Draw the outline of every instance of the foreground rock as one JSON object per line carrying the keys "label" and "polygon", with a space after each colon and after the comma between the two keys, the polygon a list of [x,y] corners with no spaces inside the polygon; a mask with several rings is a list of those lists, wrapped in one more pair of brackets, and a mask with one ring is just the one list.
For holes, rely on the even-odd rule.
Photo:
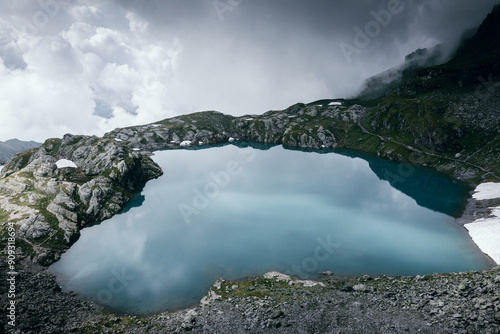
{"label": "foreground rock", "polygon": [[[15,327],[4,326],[11,333],[185,333],[336,333],[348,332],[365,333],[485,333],[498,333],[500,329],[500,267],[490,270],[451,274],[439,274],[411,277],[349,277],[331,276],[315,284],[308,284],[275,272],[266,274],[263,278],[234,282],[221,279],[217,281],[199,305],[190,309],[147,316],[122,316],[108,313],[93,302],[82,300],[71,294],[62,293],[52,277],[43,270],[23,270],[17,278],[18,286],[23,293],[18,298],[18,313]],[[5,267],[1,270],[0,282],[2,291],[6,291]],[[2,297],[2,305],[7,301],[5,293]]]}

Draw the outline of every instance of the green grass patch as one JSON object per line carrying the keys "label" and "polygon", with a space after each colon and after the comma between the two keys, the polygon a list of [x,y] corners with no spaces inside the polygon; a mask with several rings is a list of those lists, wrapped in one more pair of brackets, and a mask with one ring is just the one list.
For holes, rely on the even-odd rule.
{"label": "green grass patch", "polygon": [[16,163],[18,169],[22,169],[26,167],[28,165],[31,158],[36,148],[35,148],[24,152],[18,155],[14,163]]}
{"label": "green grass patch", "polygon": [[21,177],[32,180],[36,179],[35,178],[34,173],[32,172],[20,172],[18,175]]}
{"label": "green grass patch", "polygon": [[50,139],[46,140],[43,146],[45,149],[46,153],[54,157],[57,157],[60,146],[61,146],[62,140],[57,138],[52,138],[54,139]]}
{"label": "green grass patch", "polygon": [[62,180],[75,183],[82,185],[92,180],[94,178],[91,176],[89,176],[84,173],[81,169],[77,168],[62,168],[64,169],[59,169],[60,176]]}
{"label": "green grass patch", "polygon": [[2,209],[0,209],[0,223],[7,223],[10,215],[8,212]]}

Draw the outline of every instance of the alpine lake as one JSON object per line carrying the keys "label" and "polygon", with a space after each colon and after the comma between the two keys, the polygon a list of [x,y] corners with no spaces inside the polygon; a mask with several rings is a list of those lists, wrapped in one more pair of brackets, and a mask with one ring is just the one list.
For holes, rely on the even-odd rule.
{"label": "alpine lake", "polygon": [[186,307],[198,303],[217,279],[222,277],[230,280],[259,276],[269,271],[274,270],[300,278],[317,278],[323,270],[344,275],[411,275],[486,269],[490,267],[488,259],[471,240],[465,229],[453,221],[462,211],[470,189],[462,183],[426,168],[397,163],[350,151],[330,150],[312,152],[286,149],[281,146],[263,146],[239,143],[200,149],[193,148],[155,152],[153,158],[164,170],[164,176],[147,183],[141,194],[137,194],[121,213],[102,223],[82,230],[80,238],[50,269],[63,289],[100,302],[116,312],[131,314],[147,314]]}

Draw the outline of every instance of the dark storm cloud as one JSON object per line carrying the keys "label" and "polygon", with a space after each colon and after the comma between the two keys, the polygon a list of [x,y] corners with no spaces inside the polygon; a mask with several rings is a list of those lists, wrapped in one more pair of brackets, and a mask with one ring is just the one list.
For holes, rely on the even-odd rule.
{"label": "dark storm cloud", "polygon": [[375,17],[369,12],[379,12],[400,4],[405,9],[396,15],[392,16],[390,24],[377,38],[379,44],[390,43],[396,38],[404,43],[412,34],[422,33],[443,41],[451,39],[456,40],[462,31],[477,26],[499,0],[484,0],[480,1],[460,0],[407,1],[403,0],[322,0],[308,1],[286,0],[194,0],[190,1],[168,0],[115,0],[123,7],[138,13],[157,27],[166,27],[172,29],[206,29],[199,32],[205,34],[227,28],[227,33],[241,33],[253,35],[267,34],[280,39],[292,38],[296,34],[302,34],[311,37],[322,37],[336,44],[338,37],[349,42],[349,35],[354,35],[353,30],[356,26],[362,28]]}
{"label": "dark storm cloud", "polygon": [[205,7],[206,1],[200,0],[185,1],[171,0],[116,0],[116,3],[120,5],[127,10],[130,10],[146,19],[151,23],[158,26],[162,26],[177,30],[192,27],[198,22],[204,21],[207,17],[206,6]]}
{"label": "dark storm cloud", "polygon": [[262,113],[270,109],[283,109],[294,103],[355,95],[366,78],[400,64],[406,55],[417,49],[446,43],[451,51],[456,47],[464,31],[478,26],[499,0],[436,0],[430,1],[364,0],[38,0],[0,1],[0,89],[6,98],[0,101],[3,121],[0,127],[1,140],[18,137],[41,140],[48,137],[62,136],[65,132],[101,134],[116,127],[147,123],[179,114],[211,109],[235,115]]}
{"label": "dark storm cloud", "polygon": [[[356,1],[340,0],[291,1],[287,0],[225,0],[163,1],[159,0],[147,1],[117,0],[123,7],[138,13],[151,24],[151,34],[175,33],[186,37],[185,50],[199,49],[203,55],[207,47],[209,55],[214,49],[226,50],[233,53],[232,59],[225,59],[228,68],[232,64],[244,66],[247,58],[252,57],[265,67],[272,67],[282,72],[307,71],[315,76],[321,76],[326,85],[331,85],[341,77],[345,80],[346,73],[340,70],[341,65],[356,67],[348,79],[347,90],[338,89],[338,94],[347,94],[360,84],[361,76],[365,77],[394,66],[403,60],[405,55],[418,48],[431,47],[439,43],[446,43],[450,51],[456,47],[464,31],[476,27],[499,0],[474,1],[464,0],[407,1],[401,0],[360,0]],[[359,40],[359,30],[365,35],[370,27],[368,40]],[[373,29],[373,23],[379,24],[379,31]],[[381,26],[377,18],[387,20]],[[333,86],[331,90],[334,95],[337,90]],[[398,10],[391,14],[390,8]],[[389,11],[390,17],[383,17]]]}

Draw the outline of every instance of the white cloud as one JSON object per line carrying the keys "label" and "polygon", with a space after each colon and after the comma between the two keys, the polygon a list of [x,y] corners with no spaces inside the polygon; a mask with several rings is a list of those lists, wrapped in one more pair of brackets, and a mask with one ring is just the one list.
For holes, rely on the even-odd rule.
{"label": "white cloud", "polygon": [[[178,41],[173,41],[171,48],[165,42],[149,43],[136,37],[135,33],[96,26],[83,22],[74,22],[65,30],[56,35],[25,35],[4,27],[0,36],[0,55],[4,61],[9,59],[2,50],[10,50],[6,46],[15,46],[20,41],[24,49],[17,47],[19,59],[26,61],[26,69],[15,71],[3,64],[0,73],[0,91],[8,97],[0,102],[2,110],[2,122],[0,128],[2,139],[14,138],[31,139],[42,141],[49,137],[60,137],[68,132],[100,135],[117,127],[155,121],[170,115],[165,111],[168,106],[164,103],[169,76],[175,67],[176,61],[180,46]],[[80,7],[72,11],[73,15],[81,18],[89,13],[87,7]],[[99,10],[91,10],[90,14],[95,15]]]}
{"label": "white cloud", "polygon": [[129,21],[129,26],[132,33],[144,34],[147,32],[148,28],[148,22],[141,20],[137,15],[132,12],[128,12],[125,16]]}
{"label": "white cloud", "polygon": [[[235,115],[264,112],[270,109],[286,108],[293,103],[353,95],[366,77],[395,65],[415,48],[428,46],[453,34],[435,28],[437,22],[444,27],[446,22],[459,34],[460,28],[455,17],[462,17],[464,13],[457,4],[450,13],[442,0],[436,5],[412,5],[396,18],[349,67],[338,46],[341,41],[352,41],[354,25],[364,25],[370,18],[369,9],[379,10],[387,1],[374,2],[367,0],[368,10],[362,11],[347,1],[286,2],[282,1],[245,1],[238,4],[237,10],[225,12],[223,21],[217,16],[210,0],[200,2],[160,1],[82,0],[75,2],[46,1],[52,5],[46,8],[37,2],[21,1],[0,3],[0,109],[0,141],[12,138],[43,140],[49,137],[61,137],[65,132],[100,135],[116,127],[148,123],[179,114],[212,109]],[[479,22],[488,8],[487,3],[475,12],[471,21],[462,25],[468,27]],[[38,25],[34,18],[42,18],[44,22]],[[464,4],[468,15],[473,8]],[[447,21],[441,22],[438,18],[447,16]],[[328,11],[333,6],[338,10]]]}
{"label": "white cloud", "polygon": [[[97,119],[86,111],[93,109],[93,101],[89,98],[91,93],[89,89],[84,87],[80,81],[64,82],[55,78],[48,78],[31,69],[30,66],[37,68],[39,63],[34,63],[29,65],[26,71],[10,71],[3,67],[0,72],[0,91],[9,98],[1,100],[2,120],[1,133],[4,138],[14,138],[44,140],[52,134],[59,135],[78,129],[89,131]],[[40,63],[43,64],[43,58]]]}
{"label": "white cloud", "polygon": [[0,61],[2,61],[5,66],[11,69],[23,69],[26,65],[26,64],[23,58],[23,51],[19,46],[17,42],[18,38],[18,32],[14,29],[10,23],[0,18]]}
{"label": "white cloud", "polygon": [[98,7],[94,6],[90,6],[84,5],[78,6],[78,5],[71,8],[70,11],[71,16],[73,17],[75,21],[88,21],[86,20],[102,17],[102,13],[101,11]]}

